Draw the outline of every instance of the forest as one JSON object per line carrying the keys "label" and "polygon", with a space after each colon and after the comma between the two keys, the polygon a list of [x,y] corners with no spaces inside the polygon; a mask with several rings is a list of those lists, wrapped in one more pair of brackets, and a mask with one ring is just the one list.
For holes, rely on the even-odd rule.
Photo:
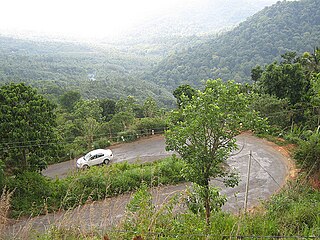
{"label": "forest", "polygon": [[130,37],[111,43],[91,44],[55,41],[57,42],[15,39],[6,37],[0,37],[0,83],[11,82],[26,82],[38,88],[40,92],[53,99],[67,91],[72,90],[79,91],[84,99],[101,98],[109,98],[116,100],[129,95],[133,96],[141,102],[148,97],[154,98],[161,106],[170,108],[174,107],[173,90],[182,84],[188,84],[198,88],[204,85],[201,80],[221,78],[226,81],[232,79],[238,82],[250,82],[250,70],[257,65],[264,65],[271,61],[278,60],[280,55],[288,51],[294,51],[300,54],[306,51],[311,51],[314,47],[319,45],[319,10],[316,0],[280,2],[264,9],[229,31],[203,35],[173,35],[165,34],[158,36],[142,34],[137,38]]}
{"label": "forest", "polygon": [[311,51],[315,46],[319,46],[320,22],[319,16],[320,14],[317,0],[304,0],[300,1],[288,1],[278,2],[274,5],[268,7],[257,13],[232,30],[221,34],[208,40],[204,40],[193,45],[177,50],[158,63],[146,77],[161,85],[169,89],[174,89],[181,84],[190,84],[196,87],[202,86],[201,80],[221,78],[224,80],[232,79],[238,82],[250,82],[250,70],[257,65],[263,65],[275,60],[279,60],[279,56],[289,51],[294,51],[301,54],[306,51]]}
{"label": "forest", "polygon": [[[159,108],[154,99],[148,98],[143,104],[139,104],[132,96],[116,101],[110,99],[92,100],[84,100],[79,92],[69,91],[62,95],[56,105],[32,88],[22,83],[13,83],[0,87],[1,110],[0,129],[3,134],[0,149],[1,158],[0,184],[4,191],[3,199],[11,199],[10,217],[26,216],[46,213],[59,210],[69,210],[93,200],[99,200],[136,190],[137,194],[127,208],[133,215],[150,214],[157,219],[151,230],[156,232],[158,228],[168,229],[168,233],[161,233],[164,239],[169,239],[172,233],[194,234],[189,225],[191,220],[196,221],[197,227],[209,235],[216,234],[219,230],[219,236],[234,236],[234,232],[230,231],[230,224],[241,223],[240,231],[237,236],[248,235],[293,237],[298,236],[319,236],[319,192],[311,187],[317,188],[320,169],[319,153],[320,93],[320,51],[317,47],[312,51],[299,55],[292,51],[282,55],[279,62],[272,62],[265,66],[257,66],[251,70],[252,84],[240,84],[233,81],[207,80],[205,90],[197,90],[188,85],[181,85],[174,92],[177,108],[169,112]],[[300,169],[299,177],[288,182],[281,192],[262,204],[262,212],[256,212],[244,218],[220,211],[226,200],[215,188],[209,188],[206,195],[203,183],[208,180],[208,176],[218,177],[226,177],[230,186],[237,184],[236,177],[217,165],[212,171],[198,174],[199,165],[212,158],[211,152],[207,157],[204,149],[200,150],[200,140],[205,139],[205,149],[207,149],[207,140],[202,135],[202,128],[211,134],[215,131],[218,135],[218,140],[232,137],[244,130],[252,130],[256,134],[282,145],[293,144],[297,147],[292,153],[296,164]],[[114,164],[110,167],[93,167],[87,171],[80,171],[69,175],[64,179],[49,179],[41,174],[41,170],[58,161],[67,160],[93,148],[104,148],[115,142],[130,141],[149,134],[152,128],[157,133],[165,133],[169,149],[178,151],[182,158],[173,157],[147,164],[132,164],[124,163]],[[172,205],[160,215],[156,214],[147,187],[179,183],[185,181],[193,181],[195,192],[188,194],[188,211],[180,215],[171,211]],[[108,232],[115,238],[128,238],[133,232],[148,236],[148,232],[144,228],[151,225],[148,220],[143,222],[126,217],[127,225],[118,226],[124,231]],[[76,236],[87,239],[83,232],[66,231],[62,228],[47,232],[41,238],[64,233],[67,237]],[[220,162],[234,147],[234,142],[227,140],[228,146],[217,149],[218,158],[214,160]],[[197,148],[185,148],[185,136],[191,142],[196,135]],[[229,221],[223,226],[217,227],[217,219]],[[175,230],[170,231],[172,224],[176,225]],[[208,205],[204,204],[205,200],[209,195]],[[170,204],[180,204],[174,201]]]}
{"label": "forest", "polygon": [[115,100],[131,95],[136,96],[140,101],[144,100],[149,96],[154,98],[163,105],[173,106],[172,94],[164,88],[160,87],[153,83],[143,80],[138,76],[146,69],[150,67],[158,56],[148,57],[144,56],[137,50],[130,52],[124,48],[119,50],[115,48],[108,48],[87,44],[59,42],[39,42],[32,40],[27,40],[15,39],[7,37],[0,37],[0,84],[11,82],[25,82],[37,88],[51,99],[55,99],[67,91],[72,90],[81,92],[82,96],[87,99],[102,98],[111,98]]}
{"label": "forest", "polygon": [[[320,41],[320,14],[317,0],[282,1],[259,12],[230,31],[214,35],[158,38],[158,44],[130,45],[114,47],[96,46],[88,44],[26,40],[0,37],[0,170],[0,238],[4,237],[4,230],[9,220],[74,209],[85,204],[128,193],[132,194],[123,221],[119,225],[109,229],[87,231],[56,226],[41,233],[29,232],[31,239],[131,239],[136,235],[142,239],[203,239],[288,238],[320,238],[320,196],[319,192],[320,158]],[[297,172],[277,193],[254,209],[245,213],[231,214],[220,210],[228,199],[219,193],[219,189],[209,185],[211,178],[218,178],[230,188],[239,183],[236,174],[226,170],[225,162],[233,150],[237,149],[234,138],[243,131],[249,131],[253,134],[289,149]],[[71,173],[63,179],[53,179],[43,176],[42,171],[52,164],[73,159],[95,148],[106,148],[113,144],[135,141],[139,138],[147,136],[152,132],[165,135],[167,148],[180,154],[168,158],[148,163],[118,163]],[[175,195],[168,204],[157,208],[148,189],[189,181],[193,185],[183,196]],[[175,210],[182,205],[186,207],[181,213]]]}

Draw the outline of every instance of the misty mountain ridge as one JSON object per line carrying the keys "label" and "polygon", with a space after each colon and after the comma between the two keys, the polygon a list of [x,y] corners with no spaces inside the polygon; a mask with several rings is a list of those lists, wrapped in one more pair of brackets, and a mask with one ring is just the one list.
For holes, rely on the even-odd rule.
{"label": "misty mountain ridge", "polygon": [[286,52],[293,51],[300,53],[307,51],[312,51],[316,46],[320,46],[320,9],[319,0],[302,0],[300,1],[289,1],[277,2],[276,4],[266,8],[249,18],[231,31],[221,34],[208,40],[204,40],[176,51],[160,62],[145,78],[152,80],[161,85],[171,90],[182,84],[190,84],[196,87],[202,86],[202,80],[213,78],[221,78],[224,80],[228,80],[232,79],[238,82],[250,82],[250,77],[251,69],[257,65],[263,65],[279,59],[280,56]]}
{"label": "misty mountain ridge", "polygon": [[[130,95],[142,100],[149,96],[153,97],[165,105],[174,105],[172,90],[183,83],[189,83],[197,87],[202,86],[201,80],[211,78],[235,79],[241,83],[249,80],[251,68],[258,64],[270,62],[282,53],[288,50],[305,51],[318,42],[318,30],[313,26],[318,26],[317,12],[319,8],[315,0],[303,0],[299,2],[280,2],[263,10],[251,17],[250,13],[276,1],[272,0],[242,0],[217,1],[201,0],[194,5],[187,4],[173,14],[168,13],[162,16],[154,16],[153,20],[140,25],[132,32],[118,41],[107,41],[92,44],[56,41],[51,42],[46,39],[42,41],[17,39],[5,37],[0,38],[0,84],[13,81],[20,82],[26,82],[41,89],[44,94],[54,97],[68,90],[77,90],[86,98],[110,98],[117,99]],[[239,25],[232,30],[225,33],[210,35],[221,27],[225,29],[235,25]],[[303,8],[307,8],[311,16],[307,16],[305,21],[297,18]],[[283,34],[279,34],[279,30],[284,28]],[[249,20],[238,23],[246,18]]]}

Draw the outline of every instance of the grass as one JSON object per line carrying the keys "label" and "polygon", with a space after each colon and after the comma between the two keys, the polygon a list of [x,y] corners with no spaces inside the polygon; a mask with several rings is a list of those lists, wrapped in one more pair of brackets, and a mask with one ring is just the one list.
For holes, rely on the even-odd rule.
{"label": "grass", "polygon": [[[84,216],[79,213],[85,210],[81,208],[74,213],[67,214],[61,219],[53,221],[50,228],[40,233],[34,232],[30,229],[14,236],[22,236],[21,239],[133,239],[139,235],[143,239],[224,239],[244,239],[267,238],[272,239],[272,236],[283,237],[294,240],[296,236],[305,237],[320,237],[320,192],[301,182],[301,179],[288,184],[284,189],[263,204],[258,210],[245,214],[235,215],[221,211],[213,213],[211,217],[211,226],[207,226],[203,215],[191,213],[185,206],[185,195],[181,194],[169,197],[165,204],[158,206],[154,205],[154,199],[161,196],[152,197],[148,186],[144,185],[133,195],[120,222],[112,225],[105,224],[110,220],[111,209],[119,207],[116,203],[112,208],[104,207],[103,214],[98,215],[94,211],[96,205],[89,206]],[[98,217],[100,224],[96,225]],[[109,202],[105,206],[110,206]]]}

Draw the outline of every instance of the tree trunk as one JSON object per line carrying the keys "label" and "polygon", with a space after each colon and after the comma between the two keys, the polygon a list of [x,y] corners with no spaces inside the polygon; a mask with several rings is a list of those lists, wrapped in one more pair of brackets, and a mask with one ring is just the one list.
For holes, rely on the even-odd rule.
{"label": "tree trunk", "polygon": [[26,154],[26,150],[24,149],[22,149],[22,154],[24,166],[27,170],[29,166],[28,165],[27,157]]}
{"label": "tree trunk", "polygon": [[209,197],[210,199],[209,192],[209,181],[207,178],[205,185],[204,191],[205,191],[204,195],[206,216],[206,223],[208,227],[210,224],[210,217],[211,213],[210,208],[210,201]]}

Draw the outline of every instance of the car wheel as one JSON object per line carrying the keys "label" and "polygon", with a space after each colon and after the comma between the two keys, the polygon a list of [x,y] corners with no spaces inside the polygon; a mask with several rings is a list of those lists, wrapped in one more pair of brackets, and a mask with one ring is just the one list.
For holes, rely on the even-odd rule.
{"label": "car wheel", "polygon": [[84,169],[88,169],[90,167],[87,165],[85,165],[81,168]]}
{"label": "car wheel", "polygon": [[105,165],[107,165],[111,162],[110,161],[109,159],[105,159],[104,162]]}

